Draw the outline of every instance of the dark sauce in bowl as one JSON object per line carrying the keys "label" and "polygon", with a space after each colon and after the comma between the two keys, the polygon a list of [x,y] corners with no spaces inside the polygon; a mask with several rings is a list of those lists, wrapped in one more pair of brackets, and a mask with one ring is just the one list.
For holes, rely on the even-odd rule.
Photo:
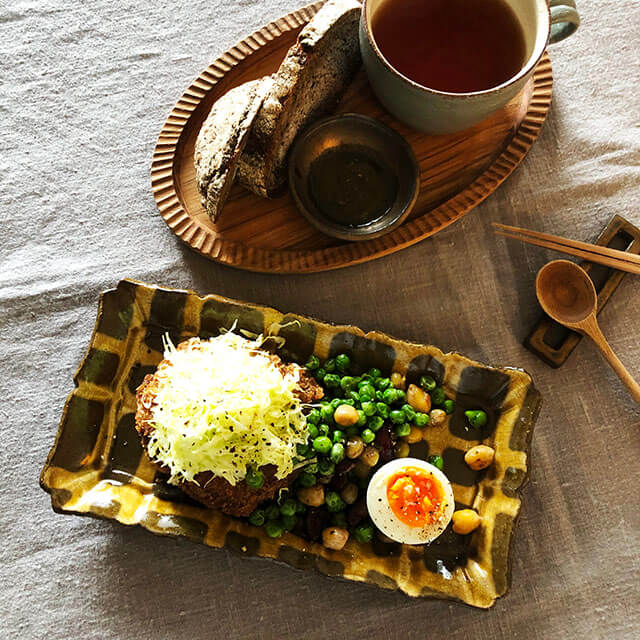
{"label": "dark sauce in bowl", "polygon": [[344,144],[324,150],[311,164],[308,176],[308,188],[311,199],[321,214],[333,222],[352,227],[362,227],[377,221],[390,211],[398,193],[398,182],[395,174],[373,150],[365,146],[354,144]]}

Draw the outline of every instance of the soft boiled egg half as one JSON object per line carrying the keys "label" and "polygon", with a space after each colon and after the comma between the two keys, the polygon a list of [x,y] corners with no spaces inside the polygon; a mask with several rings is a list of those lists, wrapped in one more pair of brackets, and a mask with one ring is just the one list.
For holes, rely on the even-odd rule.
{"label": "soft boiled egg half", "polygon": [[432,541],[441,535],[451,520],[455,507],[453,492],[447,477],[436,467],[422,460],[414,458],[401,458],[390,461],[380,468],[372,477],[367,490],[367,505],[370,517],[377,528],[384,534],[395,541],[407,544],[424,544]]}

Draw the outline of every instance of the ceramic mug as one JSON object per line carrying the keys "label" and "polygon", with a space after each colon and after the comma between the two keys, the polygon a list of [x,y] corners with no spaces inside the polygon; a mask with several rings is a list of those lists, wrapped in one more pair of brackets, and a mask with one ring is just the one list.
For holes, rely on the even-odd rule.
{"label": "ceramic mug", "polygon": [[450,93],[427,88],[411,80],[392,67],[378,48],[372,33],[372,18],[382,3],[395,0],[364,0],[360,26],[360,44],[364,65],[375,94],[386,109],[400,120],[417,129],[434,134],[442,134],[463,130],[477,123],[501,108],[521,91],[532,75],[548,44],[558,42],[575,32],[580,22],[574,0],[532,0],[506,0],[516,16],[523,30],[527,54],[525,63],[517,74],[501,85],[486,90],[467,93]]}

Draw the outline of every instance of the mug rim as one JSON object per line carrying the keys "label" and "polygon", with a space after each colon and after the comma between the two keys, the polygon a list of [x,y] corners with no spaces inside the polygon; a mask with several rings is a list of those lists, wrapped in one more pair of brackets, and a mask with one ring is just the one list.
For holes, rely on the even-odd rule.
{"label": "mug rim", "polygon": [[380,49],[373,35],[369,10],[371,0],[362,0],[362,22],[368,42],[374,51],[377,57],[388,70],[407,84],[420,91],[451,98],[461,98],[488,95],[499,92],[516,83],[529,74],[535,67],[543,55],[548,44],[551,30],[551,15],[550,8],[545,0],[534,0],[538,6],[542,4],[546,10],[538,12],[546,16],[546,39],[538,52],[536,44],[526,63],[522,67],[519,72],[501,84],[491,88],[472,92],[448,92],[431,88],[416,82],[402,73],[389,62]]}

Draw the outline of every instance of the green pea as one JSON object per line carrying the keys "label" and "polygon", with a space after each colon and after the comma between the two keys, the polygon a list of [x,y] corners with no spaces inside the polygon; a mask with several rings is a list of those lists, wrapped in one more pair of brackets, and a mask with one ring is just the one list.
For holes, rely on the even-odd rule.
{"label": "green pea", "polygon": [[353,535],[356,540],[361,543],[366,543],[370,542],[373,538],[374,532],[374,527],[370,523],[365,525],[358,525],[353,531]]}
{"label": "green pea", "polygon": [[318,472],[318,464],[319,463],[316,462],[308,464],[304,467],[304,472],[311,474],[314,474]]}
{"label": "green pea", "polygon": [[340,372],[344,372],[348,370],[351,364],[349,356],[345,354],[340,354],[335,359],[336,363],[336,367]]}
{"label": "green pea", "polygon": [[315,485],[317,481],[316,477],[313,473],[309,472],[309,473],[304,472],[298,477],[298,482],[301,487],[307,488]]}
{"label": "green pea", "polygon": [[319,474],[327,476],[332,475],[335,469],[335,464],[331,461],[327,459],[321,459],[318,464],[319,466]]}
{"label": "green pea", "polygon": [[312,371],[313,371],[317,370],[320,366],[320,362],[318,358],[314,355],[311,355],[307,361],[305,365],[306,368]]}
{"label": "green pea", "polygon": [[381,402],[383,401],[383,391],[379,390],[376,390],[375,397],[376,401]]}
{"label": "green pea", "polygon": [[336,512],[331,515],[331,521],[332,525],[343,528],[347,528],[348,524],[345,512]]}
{"label": "green pea", "polygon": [[330,430],[330,429],[329,425],[323,423],[323,424],[318,425],[318,429],[319,435],[326,436],[327,436]]}
{"label": "green pea", "polygon": [[276,503],[271,503],[265,510],[265,518],[269,521],[277,520],[280,516],[280,510]]}
{"label": "green pea", "polygon": [[437,385],[436,380],[432,376],[428,375],[422,375],[419,380],[419,386],[423,389],[429,392],[435,389]]}
{"label": "green pea", "polygon": [[383,391],[383,393],[382,398],[383,396],[383,402],[387,404],[388,405],[390,405],[394,403],[396,398],[395,389],[393,388],[389,388]]}
{"label": "green pea", "polygon": [[409,435],[411,428],[410,424],[406,423],[402,424],[400,424],[395,427],[395,432],[398,437],[405,437]]}
{"label": "green pea", "polygon": [[319,436],[313,440],[313,448],[319,453],[325,455],[331,451],[332,445],[330,438],[325,435]]}
{"label": "green pea", "polygon": [[300,514],[305,512],[306,510],[306,505],[298,501],[296,503],[296,513]]}
{"label": "green pea", "polygon": [[318,382],[322,382],[323,381],[325,376],[326,376],[326,370],[323,368],[318,368],[314,373],[315,378]]}
{"label": "green pea", "polygon": [[449,415],[453,413],[455,406],[455,405],[454,401],[450,399],[446,399],[443,404],[443,406],[445,413]]}
{"label": "green pea", "polygon": [[354,401],[354,406],[360,403],[359,395],[357,391],[353,391],[346,392],[346,398],[351,400]]}
{"label": "green pea", "polygon": [[332,435],[332,439],[334,443],[344,442],[345,438],[345,433],[341,430],[335,430]]}
{"label": "green pea", "polygon": [[260,527],[265,523],[266,518],[264,510],[260,509],[256,509],[251,513],[249,517],[249,521],[252,525]]}
{"label": "green pea", "polygon": [[282,536],[284,532],[284,528],[282,522],[272,521],[268,521],[265,526],[265,531],[269,537],[273,538],[277,538]]}
{"label": "green pea", "polygon": [[470,410],[464,412],[470,425],[475,428],[480,428],[484,427],[487,423],[487,415],[484,411],[480,410]]}
{"label": "green pea", "polygon": [[334,372],[336,368],[336,364],[334,359],[329,359],[324,363],[324,367],[327,372],[330,373]]}
{"label": "green pea", "polygon": [[343,376],[340,381],[340,385],[344,392],[348,392],[353,390],[356,386],[356,382],[354,377],[350,376]]}
{"label": "green pea", "polygon": [[413,421],[417,427],[423,427],[428,425],[430,421],[430,418],[428,414],[419,412],[416,412],[416,415]]}
{"label": "green pea", "polygon": [[333,416],[335,409],[329,404],[322,406],[320,410],[321,418],[322,422],[330,422],[333,420]]}
{"label": "green pea", "polygon": [[340,379],[338,375],[331,373],[327,373],[324,378],[323,382],[326,387],[333,389],[340,387]]}
{"label": "green pea", "polygon": [[434,405],[439,406],[443,404],[445,400],[445,395],[443,387],[437,387],[432,391],[430,392],[431,400]]}
{"label": "green pea", "polygon": [[365,414],[368,417],[373,416],[376,412],[376,404],[373,402],[367,401],[362,403],[362,410]]}
{"label": "green pea", "polygon": [[359,427],[363,427],[366,423],[367,421],[367,417],[363,410],[358,410],[358,422],[355,424]]}
{"label": "green pea", "polygon": [[374,380],[380,377],[381,375],[381,370],[375,367],[373,367],[368,371],[368,375]]}
{"label": "green pea", "polygon": [[404,403],[406,400],[406,394],[403,390],[399,389],[395,389],[395,401],[393,402],[400,403]]}
{"label": "green pea", "polygon": [[258,489],[262,487],[264,483],[264,474],[258,469],[254,469],[250,466],[247,470],[245,479],[248,486],[254,489]]}
{"label": "green pea", "polygon": [[349,437],[354,436],[359,434],[359,430],[357,425],[351,425],[345,429],[345,433],[347,437]]}
{"label": "green pea", "polygon": [[384,419],[389,417],[390,410],[388,405],[383,402],[379,402],[377,403],[376,404],[376,413],[381,417]]}
{"label": "green pea", "polygon": [[402,410],[406,418],[406,422],[411,422],[415,419],[416,413],[415,409],[408,404],[404,404],[402,407]]}
{"label": "green pea", "polygon": [[306,455],[309,449],[309,446],[305,444],[297,444],[296,447],[297,454],[303,457]]}
{"label": "green pea", "polygon": [[313,439],[319,435],[318,427],[316,425],[312,424],[307,425],[309,436]]}
{"label": "green pea", "polygon": [[316,425],[320,422],[321,418],[321,415],[319,410],[314,408],[309,413],[306,418],[308,424]]}
{"label": "green pea", "polygon": [[338,398],[334,398],[330,403],[331,408],[335,411],[335,409],[342,404],[342,399]]}
{"label": "green pea", "polygon": [[371,378],[366,372],[365,374],[361,375],[358,380],[358,387],[363,386],[367,384],[371,384],[372,379]]}
{"label": "green pea", "polygon": [[329,512],[337,512],[342,511],[346,508],[346,504],[339,495],[338,493],[332,491],[328,491],[325,497],[325,503]]}
{"label": "green pea", "polygon": [[359,395],[362,401],[363,396],[368,396],[370,399],[375,398],[375,394],[376,390],[371,384],[368,383],[363,386],[360,386],[359,391]]}
{"label": "green pea", "polygon": [[280,506],[280,513],[284,516],[293,516],[296,512],[296,501],[291,498],[286,498]]}
{"label": "green pea", "polygon": [[297,517],[293,514],[291,515],[283,515],[282,519],[283,527],[285,531],[291,531],[295,526],[297,522]]}
{"label": "green pea", "polygon": [[343,443],[338,442],[333,445],[331,450],[330,457],[331,461],[335,464],[337,464],[343,460],[345,455],[345,449]]}
{"label": "green pea", "polygon": [[378,379],[374,381],[374,385],[378,390],[383,391],[390,388],[392,384],[390,378],[378,378]]}
{"label": "green pea", "polygon": [[392,410],[389,415],[389,417],[392,423],[397,425],[405,423],[405,413],[401,410]]}
{"label": "green pea", "polygon": [[439,469],[439,470],[443,470],[444,466],[444,462],[443,458],[439,455],[433,455],[428,457],[428,462]]}
{"label": "green pea", "polygon": [[382,427],[384,423],[384,419],[379,416],[373,416],[368,420],[367,425],[368,429],[369,429],[375,433]]}
{"label": "green pea", "polygon": [[375,434],[371,429],[367,428],[361,432],[361,437],[363,441],[367,444],[369,444],[375,440]]}

